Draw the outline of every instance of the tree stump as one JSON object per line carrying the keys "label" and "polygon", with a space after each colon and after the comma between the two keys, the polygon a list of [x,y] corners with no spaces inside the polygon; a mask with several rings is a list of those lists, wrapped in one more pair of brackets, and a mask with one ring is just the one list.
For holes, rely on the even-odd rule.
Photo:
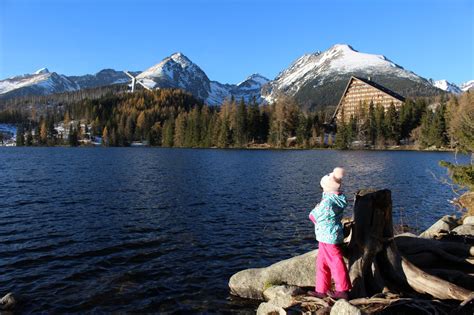
{"label": "tree stump", "polygon": [[349,274],[353,287],[351,294],[351,299],[369,297],[381,292],[410,293],[426,294],[438,299],[466,301],[472,300],[474,295],[471,291],[433,275],[429,274],[412,264],[400,253],[394,240],[392,210],[391,191],[386,189],[377,191],[371,190],[363,190],[358,192],[355,199],[352,232],[351,238],[346,251],[349,262]]}

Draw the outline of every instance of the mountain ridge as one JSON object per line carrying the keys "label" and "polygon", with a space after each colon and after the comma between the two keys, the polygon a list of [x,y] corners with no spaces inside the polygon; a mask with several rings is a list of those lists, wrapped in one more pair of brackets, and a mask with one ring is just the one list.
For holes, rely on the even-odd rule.
{"label": "mountain ridge", "polygon": [[[324,51],[304,54],[295,60],[271,80],[256,72],[237,84],[225,84],[210,79],[204,71],[181,52],[174,53],[142,72],[131,72],[140,82],[150,88],[179,88],[187,91],[210,105],[220,105],[226,99],[234,98],[238,100],[242,98],[247,102],[254,99],[259,103],[272,103],[283,95],[293,97],[305,107],[312,109],[336,105],[348,80],[352,76],[367,77],[403,96],[430,96],[445,92],[459,93],[474,87],[474,79],[458,86],[445,80],[434,81],[420,76],[402,67],[383,55],[363,53],[356,50],[348,44],[337,44]],[[117,84],[130,84],[130,79],[124,72],[111,69],[104,69],[96,73],[79,76],[67,76],[51,72],[45,67],[33,73],[0,80],[0,98],[5,98],[29,95],[44,95]]]}

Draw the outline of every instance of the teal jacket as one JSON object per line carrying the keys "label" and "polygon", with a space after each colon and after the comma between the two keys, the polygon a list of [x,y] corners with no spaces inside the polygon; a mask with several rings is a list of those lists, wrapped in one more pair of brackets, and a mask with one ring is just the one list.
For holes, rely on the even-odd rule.
{"label": "teal jacket", "polygon": [[348,205],[344,194],[328,193],[323,192],[322,199],[320,203],[311,211],[310,218],[315,224],[315,232],[317,241],[329,244],[338,244],[343,243],[344,236],[343,233],[342,217],[344,208]]}

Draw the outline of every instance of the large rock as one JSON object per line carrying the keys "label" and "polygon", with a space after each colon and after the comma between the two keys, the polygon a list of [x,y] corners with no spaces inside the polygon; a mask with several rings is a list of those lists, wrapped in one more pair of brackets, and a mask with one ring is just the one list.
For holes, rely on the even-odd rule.
{"label": "large rock", "polygon": [[472,224],[463,224],[453,229],[452,232],[454,232],[459,235],[474,236],[474,225]]}
{"label": "large rock", "polygon": [[474,216],[468,216],[464,218],[463,223],[464,225],[471,224],[471,225],[474,224]]}
{"label": "large rock", "polygon": [[232,294],[245,298],[258,299],[264,299],[263,294],[264,290],[274,285],[287,284],[302,287],[310,287],[315,285],[315,261],[317,254],[317,249],[305,254],[278,262],[268,267],[262,268],[256,268],[243,270],[233,275],[229,281],[229,287]]}
{"label": "large rock", "polygon": [[257,315],[285,315],[287,314],[285,310],[283,308],[273,304],[269,302],[264,302],[260,304],[257,310]]}
{"label": "large rock", "polygon": [[433,238],[438,235],[442,233],[447,233],[451,231],[453,229],[459,225],[455,216],[446,215],[434,224],[424,232],[420,234],[420,237],[427,238]]}
{"label": "large rock", "polygon": [[339,300],[332,306],[330,314],[333,315],[360,315],[364,314],[362,311],[345,300]]}

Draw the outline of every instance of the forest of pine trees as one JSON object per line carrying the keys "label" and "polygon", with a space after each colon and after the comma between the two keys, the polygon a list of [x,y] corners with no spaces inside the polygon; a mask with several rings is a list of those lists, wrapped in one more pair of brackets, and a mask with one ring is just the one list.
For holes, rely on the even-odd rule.
{"label": "forest of pine trees", "polygon": [[[453,110],[460,104],[473,101],[469,92],[459,97],[453,96],[449,99],[429,100],[422,98],[413,100],[409,98],[398,111],[392,106],[387,110],[376,104],[361,104],[358,112],[345,123],[339,121],[334,144],[328,138],[325,122],[329,121],[332,113],[321,111],[316,113],[303,111],[294,99],[284,98],[271,105],[258,105],[255,100],[248,102],[233,99],[227,100],[219,107],[210,107],[205,105],[190,94],[176,89],[162,89],[151,92],[147,91],[138,91],[134,93],[108,93],[100,97],[88,98],[81,97],[76,101],[57,107],[49,108],[38,116],[33,106],[29,113],[11,110],[0,111],[0,122],[17,123],[18,127],[17,145],[67,145],[76,146],[88,139],[101,138],[103,146],[128,146],[135,142],[147,143],[152,146],[175,147],[198,147],[239,148],[264,146],[278,148],[289,147],[310,148],[331,146],[342,149],[366,147],[367,148],[382,148],[395,145],[414,143],[421,148],[433,147],[442,148],[454,145],[448,129]],[[68,132],[62,138],[55,128],[60,122]]]}

